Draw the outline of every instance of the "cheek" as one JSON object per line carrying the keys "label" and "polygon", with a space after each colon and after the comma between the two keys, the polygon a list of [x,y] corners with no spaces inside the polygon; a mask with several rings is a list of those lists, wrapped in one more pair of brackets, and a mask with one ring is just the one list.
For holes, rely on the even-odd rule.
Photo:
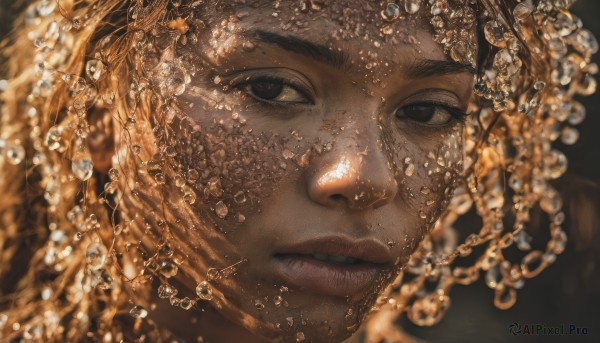
{"label": "cheek", "polygon": [[458,179],[462,173],[463,166],[462,155],[462,125],[455,125],[454,127],[428,132],[424,134],[405,132],[398,133],[391,130],[384,132],[384,145],[394,165],[396,178],[399,185],[399,200],[404,210],[416,225],[418,237],[415,241],[420,241],[425,233],[429,231],[435,222],[447,207]]}

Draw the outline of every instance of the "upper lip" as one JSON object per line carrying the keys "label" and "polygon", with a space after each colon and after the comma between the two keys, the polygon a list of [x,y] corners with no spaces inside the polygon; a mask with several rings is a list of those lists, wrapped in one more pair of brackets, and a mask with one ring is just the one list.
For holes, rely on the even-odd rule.
{"label": "upper lip", "polygon": [[344,236],[325,236],[312,239],[295,244],[286,245],[277,249],[275,255],[303,254],[302,255],[322,254],[351,257],[367,262],[379,264],[389,264],[393,263],[394,259],[387,245],[375,239],[354,239]]}

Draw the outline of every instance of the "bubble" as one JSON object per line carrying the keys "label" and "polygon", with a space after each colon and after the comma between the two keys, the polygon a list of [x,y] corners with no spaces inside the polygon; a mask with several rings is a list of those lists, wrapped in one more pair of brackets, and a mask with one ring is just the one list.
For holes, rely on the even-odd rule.
{"label": "bubble", "polygon": [[104,264],[106,259],[107,250],[104,246],[98,243],[93,243],[88,246],[86,253],[86,262],[89,268],[93,270],[97,270],[101,268]]}
{"label": "bubble", "polygon": [[219,201],[215,206],[215,212],[220,218],[224,218],[227,216],[228,212],[228,208],[223,201]]}
{"label": "bubble", "polygon": [[196,289],[196,293],[199,298],[203,300],[210,301],[213,297],[213,293],[211,288],[208,282],[207,281],[203,281],[197,285]]}
{"label": "bubble", "polygon": [[137,305],[135,305],[129,312],[131,316],[137,319],[142,319],[147,317],[148,313],[148,311],[141,306]]}

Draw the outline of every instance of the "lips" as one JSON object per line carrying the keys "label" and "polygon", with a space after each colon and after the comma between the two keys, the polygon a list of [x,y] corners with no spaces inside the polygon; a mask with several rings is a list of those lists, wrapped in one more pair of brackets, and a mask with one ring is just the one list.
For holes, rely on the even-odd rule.
{"label": "lips", "polygon": [[381,274],[393,266],[394,259],[386,245],[374,239],[355,240],[342,236],[329,236],[310,240],[278,248],[274,255],[276,263],[276,272],[286,282],[297,287],[319,294],[342,297],[357,294],[367,289],[374,284]]}

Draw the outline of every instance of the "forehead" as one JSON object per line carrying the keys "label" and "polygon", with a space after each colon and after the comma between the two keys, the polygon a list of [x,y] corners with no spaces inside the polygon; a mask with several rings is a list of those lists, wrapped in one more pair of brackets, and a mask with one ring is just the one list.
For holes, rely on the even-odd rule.
{"label": "forehead", "polygon": [[349,62],[354,65],[368,66],[376,62],[399,64],[411,62],[420,56],[428,59],[449,60],[442,46],[434,41],[434,32],[426,7],[411,15],[399,6],[396,19],[391,21],[385,12],[389,2],[356,0],[314,1],[259,0],[239,2],[214,2],[214,6],[201,14],[201,19],[205,22],[213,37],[218,38],[219,44],[223,44],[223,38],[227,37],[237,44],[241,44],[239,36],[249,36],[258,31],[275,33],[281,35],[300,38],[336,51],[347,52]]}

